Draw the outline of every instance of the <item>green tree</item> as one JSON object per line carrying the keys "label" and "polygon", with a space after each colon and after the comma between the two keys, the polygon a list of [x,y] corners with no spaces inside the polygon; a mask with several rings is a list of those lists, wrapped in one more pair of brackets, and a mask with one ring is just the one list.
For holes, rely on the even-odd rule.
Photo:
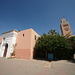
{"label": "green tree", "polygon": [[[61,36],[55,33],[58,33],[54,31],[56,30],[51,30],[50,33],[46,34],[45,33],[40,37],[39,37],[35,46],[35,54],[36,52],[35,56],[39,57],[37,56],[41,57],[45,57],[46,55],[46,51],[49,52],[53,52],[56,57],[62,57],[60,56],[64,57],[65,56],[66,58],[66,53],[69,54],[67,52],[70,47],[70,45],[67,40],[67,39],[62,36]],[[49,34],[50,34],[50,35],[49,36]]]}
{"label": "green tree", "polygon": [[71,47],[71,49],[75,49],[75,36],[68,38],[68,42],[70,43]]}

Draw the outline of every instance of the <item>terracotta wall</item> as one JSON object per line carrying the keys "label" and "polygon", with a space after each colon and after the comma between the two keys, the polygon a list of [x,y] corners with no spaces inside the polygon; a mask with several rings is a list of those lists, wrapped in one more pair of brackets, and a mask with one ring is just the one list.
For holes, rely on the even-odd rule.
{"label": "terracotta wall", "polygon": [[[25,31],[20,31],[17,36],[16,44],[15,49],[15,57],[26,59],[32,59],[33,57],[33,52],[35,44],[37,39],[39,36],[32,28],[31,29],[23,30]],[[35,39],[35,34],[36,36],[36,41]]]}
{"label": "terracotta wall", "polygon": [[15,52],[16,53],[15,57],[25,59],[30,59],[30,49],[16,49]]}
{"label": "terracotta wall", "polygon": [[23,58],[27,59],[31,59],[28,57],[30,57],[30,53],[31,45],[31,29],[27,29],[29,30],[25,30],[18,32],[16,43],[15,52],[15,57]]}
{"label": "terracotta wall", "polygon": [[[39,35],[32,29],[32,35],[31,40],[32,38],[31,43],[31,60],[33,57],[34,49],[36,42],[39,36],[40,38],[40,35]],[[36,39],[35,37],[36,35]]]}
{"label": "terracotta wall", "polygon": [[31,29],[27,29],[29,30],[26,30],[18,32],[18,33],[16,41],[16,45],[17,43],[16,49],[30,49],[31,47],[31,43],[30,45],[31,39]]}

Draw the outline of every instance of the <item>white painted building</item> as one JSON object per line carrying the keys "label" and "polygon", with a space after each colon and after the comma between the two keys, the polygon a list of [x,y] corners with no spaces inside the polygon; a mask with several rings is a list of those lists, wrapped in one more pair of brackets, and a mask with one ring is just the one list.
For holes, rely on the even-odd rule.
{"label": "white painted building", "polygon": [[11,57],[15,57],[25,59],[32,59],[34,54],[34,49],[36,42],[36,40],[39,39],[37,38],[41,36],[39,35],[31,28],[26,30],[20,31],[19,32],[16,30],[12,30],[4,33],[3,32],[1,37],[0,35],[0,57],[7,57],[5,58]]}
{"label": "white painted building", "polygon": [[18,32],[16,29],[15,30],[7,31],[9,32],[2,33],[2,41],[0,49],[0,57],[5,57],[3,56],[7,57],[10,57],[10,54],[13,53],[15,44],[16,43],[16,39]]}

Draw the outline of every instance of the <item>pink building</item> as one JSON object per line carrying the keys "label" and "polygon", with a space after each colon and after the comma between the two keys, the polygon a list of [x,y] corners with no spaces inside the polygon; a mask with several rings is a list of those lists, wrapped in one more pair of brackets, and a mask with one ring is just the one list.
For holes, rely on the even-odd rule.
{"label": "pink building", "polygon": [[[0,56],[3,57],[11,57],[13,52],[15,52],[15,57],[26,59],[32,59],[33,57],[34,48],[37,38],[40,37],[32,28],[30,29],[25,30],[18,32],[17,30],[13,30],[3,33],[2,34],[2,38],[0,36],[0,40],[1,45],[0,52]],[[2,39],[2,43],[1,44],[1,39]]]}

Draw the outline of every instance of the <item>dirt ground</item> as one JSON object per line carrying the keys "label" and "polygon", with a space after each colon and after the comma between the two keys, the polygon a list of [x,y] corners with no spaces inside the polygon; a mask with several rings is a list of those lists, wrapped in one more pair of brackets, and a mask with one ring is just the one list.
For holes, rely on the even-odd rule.
{"label": "dirt ground", "polygon": [[64,60],[58,61],[52,61],[52,62],[41,60],[32,60],[18,59],[14,59],[0,58],[0,75],[75,75],[75,62],[73,61]]}

